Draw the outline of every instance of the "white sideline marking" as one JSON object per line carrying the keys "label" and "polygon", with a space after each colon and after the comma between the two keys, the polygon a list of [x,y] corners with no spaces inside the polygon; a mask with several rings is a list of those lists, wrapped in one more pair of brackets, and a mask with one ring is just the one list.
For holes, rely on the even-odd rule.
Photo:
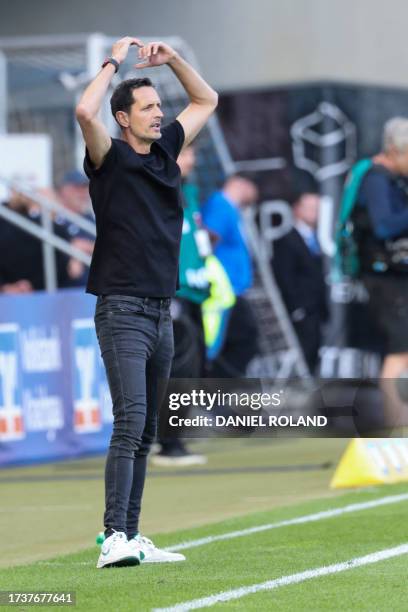
{"label": "white sideline marking", "polygon": [[89,561],[79,562],[59,562],[43,561],[39,561],[35,563],[39,564],[38,565],[51,566],[55,567],[58,566],[70,566],[74,565],[76,566],[95,565],[94,562]]}
{"label": "white sideline marking", "polygon": [[222,592],[202,598],[188,601],[170,607],[162,608],[156,608],[152,612],[184,612],[214,605],[220,602],[224,602],[243,597],[247,595],[263,591],[272,590],[280,587],[303,582],[308,580],[349,570],[354,568],[376,563],[384,560],[403,555],[408,554],[408,543],[398,546],[355,558],[344,562],[307,570],[299,573],[283,576],[279,578],[261,583]]}
{"label": "white sideline marking", "polygon": [[193,548],[219,541],[232,539],[282,527],[318,521],[323,519],[335,517],[345,514],[389,504],[392,504],[408,500],[408,493],[398,495],[388,496],[365,502],[357,503],[295,518],[239,530],[217,535],[204,537],[196,540],[191,540],[167,547],[165,550],[174,552]]}
{"label": "white sideline marking", "polygon": [[[385,505],[392,504],[408,500],[408,493],[379,498],[366,502],[362,502],[315,513],[281,521],[275,523],[271,523],[226,533],[183,542],[178,544],[167,547],[163,549],[172,552],[193,548],[219,541],[232,539],[239,537],[287,526],[319,521],[328,518],[336,517],[341,515]],[[37,561],[42,565],[50,565],[54,566],[61,565],[93,565],[94,561],[74,562],[63,562]]]}

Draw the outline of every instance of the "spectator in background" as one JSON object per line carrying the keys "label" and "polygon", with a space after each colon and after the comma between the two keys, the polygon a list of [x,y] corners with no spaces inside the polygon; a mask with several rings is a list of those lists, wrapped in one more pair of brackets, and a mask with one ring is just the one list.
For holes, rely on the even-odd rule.
{"label": "spectator in background", "polygon": [[326,290],[323,269],[322,255],[316,232],[319,212],[320,198],[317,193],[300,193],[293,202],[293,211],[294,225],[291,231],[273,243],[273,252],[272,267],[284,301],[295,329],[309,369],[312,374],[316,371],[322,335],[322,324],[328,319],[328,310]]}
{"label": "spectator in background", "polygon": [[245,239],[242,214],[243,209],[254,204],[258,197],[258,191],[256,185],[251,181],[238,175],[233,175],[227,179],[221,191],[214,193],[204,205],[202,210],[203,222],[216,237],[214,253],[220,261],[228,275],[236,297],[236,302],[231,311],[224,345],[220,353],[214,362],[211,373],[212,377],[241,377],[245,375],[248,364],[257,352],[257,325],[250,305],[244,294],[252,286],[253,278],[251,256]]}
{"label": "spectator in background", "polygon": [[[89,182],[86,176],[78,170],[73,170],[66,173],[58,191],[60,203],[69,210],[95,223],[95,219],[92,210],[89,192]],[[95,237],[91,235],[73,222],[65,218],[61,215],[57,215],[56,222],[63,226],[69,237],[72,245],[87,254],[92,256],[94,245]],[[87,282],[88,274],[88,270],[87,266],[78,260],[71,258],[68,265],[69,277],[68,286],[74,287],[85,286]]]}
{"label": "spectator in background", "polygon": [[[5,219],[0,218],[0,292],[10,294],[30,293],[35,290],[45,290],[45,284],[42,243],[40,239],[32,235]],[[6,206],[26,219],[41,226],[41,214],[39,206],[31,199],[13,190]],[[59,287],[66,286],[69,278],[68,267],[68,256],[56,250],[57,279]],[[54,222],[54,231],[56,235],[68,241],[68,235],[62,226]],[[55,199],[55,194],[49,190],[40,190],[39,194]]]}
{"label": "spectator in background", "polygon": [[86,217],[94,221],[89,193],[89,181],[83,173],[77,170],[71,170],[64,175],[63,179],[58,192],[62,205],[73,212]]}
{"label": "spectator in background", "polygon": [[[173,319],[175,350],[170,377],[175,378],[200,378],[204,375],[205,357],[205,347],[201,305],[210,293],[205,266],[205,259],[211,252],[210,240],[201,226],[201,219],[198,196],[198,187],[190,179],[196,163],[195,149],[191,144],[183,149],[177,159],[181,172],[184,214],[179,263],[179,277],[180,287],[173,302]],[[161,466],[184,466],[205,464],[207,460],[206,456],[190,453],[181,438],[183,434],[182,428],[169,427],[168,413],[161,415],[158,440],[161,446],[160,451],[151,457],[151,464]],[[183,419],[190,412],[190,406],[178,410],[178,415]]]}
{"label": "spectator in background", "polygon": [[388,425],[408,424],[408,410],[401,402],[396,389],[395,382],[402,373],[408,370],[408,173],[408,119],[396,117],[385,123],[383,142],[383,151],[372,158],[372,164],[363,178],[358,192],[352,217],[354,229],[354,237],[358,247],[358,254],[361,278],[369,294],[369,307],[385,345],[385,355],[381,374],[383,391],[385,392]]}

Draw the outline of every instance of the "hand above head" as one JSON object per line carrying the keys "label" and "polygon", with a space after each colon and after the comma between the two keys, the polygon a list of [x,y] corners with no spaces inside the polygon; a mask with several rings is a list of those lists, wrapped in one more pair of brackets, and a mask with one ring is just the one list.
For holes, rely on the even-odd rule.
{"label": "hand above head", "polygon": [[139,58],[145,60],[144,62],[135,65],[136,68],[140,69],[158,66],[169,63],[172,60],[177,56],[176,51],[168,45],[160,41],[156,42],[151,42],[139,48],[138,53]]}
{"label": "hand above head", "polygon": [[117,61],[117,62],[122,63],[126,58],[128,54],[130,46],[135,45],[141,48],[144,48],[142,41],[140,39],[132,37],[124,37],[113,44],[112,50],[111,57]]}

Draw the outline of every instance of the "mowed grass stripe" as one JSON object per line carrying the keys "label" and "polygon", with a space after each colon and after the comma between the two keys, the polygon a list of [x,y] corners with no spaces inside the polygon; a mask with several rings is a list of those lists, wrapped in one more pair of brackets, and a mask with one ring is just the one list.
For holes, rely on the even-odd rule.
{"label": "mowed grass stripe", "polygon": [[[178,602],[188,602],[274,580],[352,559],[399,546],[408,540],[406,524],[406,505],[396,503],[361,512],[341,516],[330,521],[323,520],[272,531],[263,532],[247,538],[238,538],[191,550],[186,563],[159,565],[142,565],[136,568],[115,568],[100,572],[95,566],[98,554],[96,547],[76,554],[57,558],[54,566],[45,566],[40,563],[0,570],[0,589],[29,591],[37,584],[37,590],[71,590],[77,592],[77,612],[99,612],[103,610],[119,610],[123,612],[149,612],[153,609],[172,607]],[[244,611],[249,610],[317,610],[316,605],[320,600],[320,590],[328,589],[328,584],[351,582],[358,586],[353,590],[360,592],[366,581],[370,588],[364,591],[365,608],[351,599],[348,606],[344,607],[345,590],[334,586],[330,593],[332,605],[322,609],[340,609],[373,611],[405,610],[408,593],[403,586],[406,582],[406,556],[400,556],[381,564],[364,566],[352,572],[340,573],[286,588],[265,591],[225,603],[219,602],[212,609],[230,607]],[[242,517],[234,525],[238,531],[253,526],[256,519],[261,522],[256,514]],[[287,516],[305,515],[312,510],[309,503],[286,508]],[[209,532],[209,526],[187,534],[191,537],[220,533],[222,524],[213,524]],[[264,523],[278,520],[283,516],[276,510],[263,517]],[[186,539],[185,531],[171,534],[172,542]],[[314,506],[314,511],[327,509],[327,500],[319,500],[320,506]],[[91,567],[70,565],[69,561],[90,562]],[[169,535],[157,537],[157,543],[162,546]],[[366,501],[366,492],[353,494],[352,501],[357,496]],[[294,595],[303,592],[301,604]],[[396,486],[394,494],[406,492]],[[380,607],[376,604],[381,597],[384,605]],[[279,599],[281,606],[275,608],[275,601]],[[357,578],[359,574],[364,583],[359,584]],[[223,524],[222,531],[227,532],[228,526]]]}
{"label": "mowed grass stripe", "polygon": [[393,558],[408,554],[408,544],[406,543],[395,547],[376,552],[360,557],[354,558],[344,562],[311,569],[305,571],[290,575],[283,576],[277,579],[234,589],[222,592],[205,597],[180,603],[170,607],[162,608],[155,608],[152,612],[185,612],[206,607],[210,607],[218,603],[239,599],[248,595],[264,591],[272,590],[280,587],[300,583],[305,581],[346,571],[356,568],[369,565]]}
{"label": "mowed grass stripe", "polygon": [[365,502],[356,503],[294,518],[252,527],[245,529],[232,531],[226,533],[183,542],[165,548],[169,551],[178,551],[190,549],[220,541],[232,539],[283,527],[302,524],[337,517],[346,514],[370,509],[385,505],[398,503],[408,500],[408,494],[404,494],[388,496]]}
{"label": "mowed grass stripe", "polygon": [[[342,515],[398,503],[408,500],[408,494],[403,494],[388,496],[364,502],[355,503],[340,507],[330,509],[289,519],[229,532],[187,541],[164,548],[169,551],[177,551],[195,548],[217,542],[248,536],[267,531],[284,527],[304,524],[338,517]],[[43,565],[93,565],[93,562],[62,562],[42,561],[38,562]]]}

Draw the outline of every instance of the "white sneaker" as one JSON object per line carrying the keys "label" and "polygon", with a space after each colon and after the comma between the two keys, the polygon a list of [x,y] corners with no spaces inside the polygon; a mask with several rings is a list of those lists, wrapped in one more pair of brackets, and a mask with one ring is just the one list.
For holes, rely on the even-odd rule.
{"label": "white sneaker", "polygon": [[203,455],[185,453],[177,455],[173,454],[166,454],[161,452],[151,456],[150,461],[152,465],[162,467],[186,467],[196,465],[205,465],[207,462],[207,457]]}
{"label": "white sneaker", "polygon": [[129,542],[130,545],[134,547],[135,551],[140,551],[145,555],[141,559],[141,563],[156,563],[173,562],[184,561],[186,560],[185,556],[179,553],[168,552],[168,551],[157,548],[151,540],[137,533]]}
{"label": "white sneaker", "polygon": [[97,564],[97,568],[100,569],[106,567],[118,566],[139,565],[143,555],[141,552],[141,548],[132,543],[129,542],[125,533],[123,532],[115,532],[104,541],[101,547],[101,552]]}

